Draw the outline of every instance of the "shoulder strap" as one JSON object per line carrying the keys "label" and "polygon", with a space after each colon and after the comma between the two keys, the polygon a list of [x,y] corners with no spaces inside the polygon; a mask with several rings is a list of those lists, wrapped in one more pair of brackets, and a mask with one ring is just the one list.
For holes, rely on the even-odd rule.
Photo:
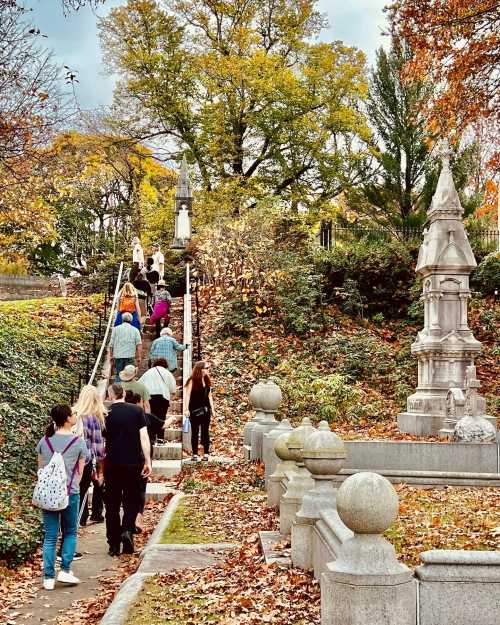
{"label": "shoulder strap", "polygon": [[75,473],[78,471],[80,458],[81,453],[80,452],[76,461],[71,474],[70,481],[67,487],[67,490],[68,494],[70,493],[72,484],[74,479]]}
{"label": "shoulder strap", "polygon": [[80,438],[79,436],[75,436],[68,444],[61,453],[62,455]]}
{"label": "shoulder strap", "polygon": [[168,386],[165,380],[159,371],[157,366],[155,366],[155,369],[163,382],[165,384]]}
{"label": "shoulder strap", "polygon": [[54,453],[54,449],[52,445],[48,436],[45,436],[45,441],[49,449],[52,453],[52,454]]}

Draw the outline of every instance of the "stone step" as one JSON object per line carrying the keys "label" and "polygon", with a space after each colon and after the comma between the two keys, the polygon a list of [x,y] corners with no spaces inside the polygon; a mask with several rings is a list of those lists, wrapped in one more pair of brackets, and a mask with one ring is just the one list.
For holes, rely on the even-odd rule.
{"label": "stone step", "polygon": [[153,476],[158,477],[171,477],[176,475],[180,472],[181,468],[181,460],[153,460],[152,466],[153,468]]}
{"label": "stone step", "polygon": [[154,445],[153,450],[153,459],[164,460],[182,460],[182,444],[175,442],[168,442],[164,444],[158,444]]}
{"label": "stone step", "polygon": [[171,494],[175,494],[176,490],[166,485],[162,482],[148,482],[146,490],[146,502],[151,501],[160,501],[164,499],[167,495]]}
{"label": "stone step", "polygon": [[182,428],[181,428],[169,427],[171,428],[166,428],[164,431],[164,440],[168,442],[179,441],[181,441],[182,437]]}

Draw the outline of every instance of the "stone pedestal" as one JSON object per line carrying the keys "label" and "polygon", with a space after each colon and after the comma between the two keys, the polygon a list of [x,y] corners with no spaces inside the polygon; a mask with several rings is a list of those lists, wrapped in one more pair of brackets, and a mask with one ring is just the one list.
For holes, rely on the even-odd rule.
{"label": "stone pedestal", "polygon": [[285,432],[292,432],[292,427],[288,419],[283,419],[281,422],[277,423],[276,427],[263,435],[262,448],[262,457],[265,467],[265,481],[266,489],[270,477],[276,469],[277,466],[280,461],[274,449],[274,443],[279,436]]}
{"label": "stone pedestal", "polygon": [[247,439],[250,438],[250,460],[261,460],[263,453],[262,443],[264,434],[270,431],[276,426],[277,422],[274,416],[282,401],[282,396],[280,388],[271,380],[268,380],[264,383],[260,382],[254,394],[249,395],[259,413],[259,420],[255,422],[253,426],[249,426],[249,430],[247,430]]}
{"label": "stone pedestal", "polygon": [[291,429],[280,434],[274,441],[274,452],[281,461],[276,467],[275,471],[271,474],[267,483],[267,498],[268,506],[272,508],[279,508],[282,495],[284,494],[282,488],[282,482],[297,469],[296,462],[292,460],[292,456],[288,447],[288,439],[293,430]]}
{"label": "stone pedestal", "polygon": [[286,535],[290,534],[295,517],[301,506],[303,497],[306,492],[314,488],[314,482],[308,470],[299,465],[296,470],[287,474],[288,480],[286,491],[281,497],[280,502],[280,533]]}
{"label": "stone pedestal", "polygon": [[264,416],[261,405],[261,397],[264,384],[264,380],[259,380],[257,384],[253,386],[249,394],[249,399],[255,411],[255,413],[251,420],[246,423],[243,430],[243,440],[244,448],[248,456],[246,459],[250,459],[251,438],[253,429],[263,420]]}
{"label": "stone pedestal", "polygon": [[450,388],[465,389],[466,370],[481,350],[481,344],[474,337],[468,325],[467,314],[467,302],[470,297],[469,276],[476,263],[462,220],[463,210],[453,182],[449,161],[451,153],[446,143],[441,149],[442,167],[437,187],[428,214],[429,227],[424,233],[424,239],[420,249],[416,271],[423,278],[424,326],[411,348],[412,352],[418,359],[418,385],[415,393],[408,397],[406,411],[398,415],[398,426],[400,431],[422,436],[435,435],[443,428],[447,410],[447,396]]}
{"label": "stone pedestal", "polygon": [[296,514],[300,508],[304,493],[314,487],[314,482],[311,477],[309,471],[304,467],[303,456],[303,450],[307,436],[312,433],[314,429],[309,418],[305,417],[302,421],[300,426],[295,429],[289,434],[286,442],[289,452],[289,457],[297,464],[297,470],[289,475],[284,476],[289,478],[287,485],[286,491],[282,496],[280,500],[280,532],[284,534],[289,534]]}
{"label": "stone pedestal", "polygon": [[358,473],[348,478],[338,490],[337,499],[338,514],[345,525],[354,532],[354,536],[343,543],[336,560],[327,566],[328,570],[321,578],[321,625],[416,625],[417,584],[408,568],[397,561],[394,548],[381,534],[397,519],[398,499],[394,488],[384,477],[374,473]]}
{"label": "stone pedestal", "polygon": [[292,546],[291,553],[293,566],[306,569],[313,569],[313,532],[315,523],[320,519],[322,512],[331,509],[336,509],[336,489],[333,485],[333,478],[341,469],[346,457],[346,451],[341,439],[331,431],[327,422],[323,420],[319,425],[317,431],[309,435],[306,439],[303,451],[303,455],[305,467],[309,470],[314,480],[314,488],[304,494],[301,507],[295,516],[291,532],[292,538],[291,542]]}

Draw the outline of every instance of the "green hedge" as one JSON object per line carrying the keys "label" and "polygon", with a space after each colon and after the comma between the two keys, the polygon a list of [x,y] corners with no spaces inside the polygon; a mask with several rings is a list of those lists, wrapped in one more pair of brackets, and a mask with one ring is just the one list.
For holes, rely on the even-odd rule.
{"label": "green hedge", "polygon": [[0,482],[2,486],[0,496],[0,565],[15,566],[31,554],[41,536],[40,513],[30,504],[36,469],[35,447],[48,422],[48,412],[55,403],[68,403],[71,389],[76,384],[83,359],[83,348],[91,343],[91,330],[95,325],[97,299],[76,298],[67,300],[55,299],[0,304]]}
{"label": "green hedge", "polygon": [[487,255],[480,263],[472,275],[471,282],[471,287],[479,291],[484,295],[493,295],[495,292],[500,293],[500,252],[494,252]]}
{"label": "green hedge", "polygon": [[366,314],[371,315],[381,313],[387,317],[403,317],[413,300],[411,289],[415,281],[415,261],[418,251],[417,247],[398,242],[360,242],[336,247],[330,251],[322,253],[318,256],[318,269],[323,274],[325,293],[330,300],[340,299],[338,303],[354,308],[345,312],[355,312],[356,307],[362,307]]}

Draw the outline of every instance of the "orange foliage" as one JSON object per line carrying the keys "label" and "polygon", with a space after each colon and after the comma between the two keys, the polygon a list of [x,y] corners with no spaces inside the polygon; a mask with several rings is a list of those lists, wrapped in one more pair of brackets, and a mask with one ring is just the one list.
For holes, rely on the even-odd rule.
{"label": "orange foliage", "polygon": [[462,130],[470,123],[482,117],[488,117],[498,123],[500,119],[500,92],[499,85],[500,47],[500,6],[498,0],[401,0],[393,3],[389,8],[392,26],[396,34],[408,41],[415,53],[413,59],[406,69],[406,76],[430,77],[436,85],[443,85],[429,103],[429,111],[435,128],[447,134],[455,129]]}

